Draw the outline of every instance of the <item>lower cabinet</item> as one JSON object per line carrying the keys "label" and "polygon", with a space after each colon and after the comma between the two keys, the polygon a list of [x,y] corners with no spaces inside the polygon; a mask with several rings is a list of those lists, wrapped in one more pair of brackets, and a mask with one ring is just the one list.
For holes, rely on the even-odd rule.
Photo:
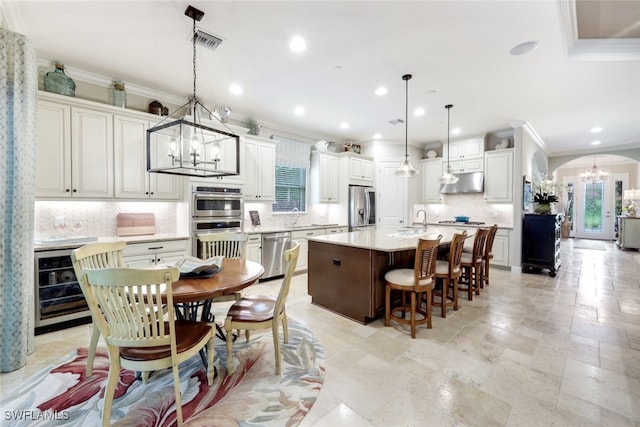
{"label": "lower cabinet", "polygon": [[502,266],[509,266],[509,250],[510,248],[509,243],[510,235],[510,231],[506,229],[498,229],[495,236],[493,245],[492,250],[493,258],[490,262],[491,266],[495,265]]}
{"label": "lower cabinet", "polygon": [[549,277],[555,277],[557,270],[561,267],[560,256],[560,244],[561,234],[560,227],[562,215],[553,215],[525,214],[523,228],[523,266],[525,272],[534,271],[545,268],[549,270]]}
{"label": "lower cabinet", "polygon": [[129,268],[142,268],[162,264],[169,265],[173,265],[184,256],[188,254],[189,245],[187,239],[182,240],[171,240],[142,243],[135,243],[127,244],[123,252],[125,262]]}
{"label": "lower cabinet", "polygon": [[257,263],[262,264],[262,249],[261,234],[249,234],[249,235],[246,247],[246,260],[252,261]]}
{"label": "lower cabinet", "polygon": [[291,236],[292,241],[296,241],[300,244],[299,251],[298,260],[296,266],[296,271],[300,271],[307,270],[308,266],[308,245],[309,243],[307,239],[308,237],[321,235],[325,234],[325,229],[313,229],[311,230],[304,230],[292,231]]}

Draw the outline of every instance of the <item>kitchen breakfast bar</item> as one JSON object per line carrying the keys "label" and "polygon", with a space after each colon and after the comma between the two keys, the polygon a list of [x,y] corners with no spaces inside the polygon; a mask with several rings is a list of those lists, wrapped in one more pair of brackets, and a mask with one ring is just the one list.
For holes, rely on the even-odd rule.
{"label": "kitchen breakfast bar", "polygon": [[427,228],[381,229],[309,237],[308,262],[308,291],[313,303],[360,323],[367,324],[384,313],[384,276],[387,271],[396,268],[413,268],[416,244],[419,238],[433,239],[442,234],[441,247],[448,247],[453,235],[466,230],[470,237],[475,229],[464,228],[428,226]]}

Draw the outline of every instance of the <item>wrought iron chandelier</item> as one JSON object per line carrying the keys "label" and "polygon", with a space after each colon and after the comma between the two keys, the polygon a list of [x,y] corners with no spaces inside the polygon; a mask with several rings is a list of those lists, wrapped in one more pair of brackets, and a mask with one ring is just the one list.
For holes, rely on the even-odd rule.
{"label": "wrought iron chandelier", "polygon": [[605,171],[597,167],[595,157],[594,158],[594,164],[591,169],[587,170],[581,174],[582,180],[584,182],[594,182],[603,181],[608,178],[608,173]]}
{"label": "wrought iron chandelier", "polygon": [[[196,96],[196,43],[198,34],[195,23],[203,18],[205,13],[189,5],[184,14],[193,19],[193,94],[186,104],[177,109],[174,113],[147,130],[147,170],[150,172],[201,177],[201,178],[240,175],[240,137],[232,132],[227,125],[201,103]],[[216,124],[216,120],[220,128],[211,126]]]}

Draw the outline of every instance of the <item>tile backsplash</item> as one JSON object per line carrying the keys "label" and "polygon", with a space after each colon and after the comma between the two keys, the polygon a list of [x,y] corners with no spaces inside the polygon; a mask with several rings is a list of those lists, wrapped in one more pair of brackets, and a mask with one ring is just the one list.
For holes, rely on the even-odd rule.
{"label": "tile backsplash", "polygon": [[84,236],[88,235],[101,237],[116,236],[116,217],[118,213],[132,213],[151,212],[155,214],[156,226],[156,234],[188,234],[188,207],[186,203],[176,202],[128,202],[94,201],[36,201],[35,206],[35,237],[49,237],[73,235]]}
{"label": "tile backsplash", "polygon": [[427,218],[428,222],[436,222],[444,220],[454,220],[454,216],[469,216],[471,221],[485,222],[487,224],[497,224],[504,227],[513,227],[513,204],[491,204],[485,203],[483,194],[445,194],[443,204],[415,204],[413,207],[413,222],[421,222],[424,216],[417,217],[417,211],[424,208],[427,213]]}

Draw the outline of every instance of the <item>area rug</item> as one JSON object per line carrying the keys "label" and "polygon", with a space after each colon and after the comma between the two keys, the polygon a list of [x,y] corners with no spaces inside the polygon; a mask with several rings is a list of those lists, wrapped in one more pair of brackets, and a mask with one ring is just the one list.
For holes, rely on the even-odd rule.
{"label": "area rug", "polygon": [[[226,349],[224,343],[217,339],[215,361],[218,375],[212,387],[208,386],[202,360],[197,355],[179,366],[184,421],[186,426],[297,426],[315,402],[324,381],[324,350],[312,332],[295,321],[289,320],[289,343],[281,345],[282,357],[282,375],[275,375],[273,342],[270,330],[252,333],[248,344],[242,335],[234,344],[234,372],[230,376],[226,374]],[[8,393],[0,402],[0,412],[3,426],[96,426],[101,424],[101,412],[109,365],[106,349],[100,349],[96,355],[92,377],[87,378],[85,372],[87,348],[79,348],[58,364],[42,370]],[[172,373],[169,369],[153,373],[146,385],[136,379],[134,372],[122,370],[116,390],[111,417],[112,426],[176,426]]]}

